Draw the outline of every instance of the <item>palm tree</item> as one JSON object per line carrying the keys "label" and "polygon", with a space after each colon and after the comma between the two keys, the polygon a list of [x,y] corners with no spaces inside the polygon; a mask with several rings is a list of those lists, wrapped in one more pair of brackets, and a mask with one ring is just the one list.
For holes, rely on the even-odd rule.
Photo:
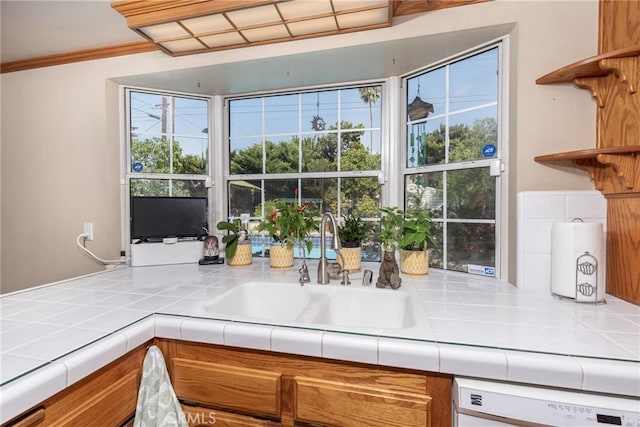
{"label": "palm tree", "polygon": [[[370,86],[368,87],[364,87],[359,89],[360,96],[363,101],[369,105],[370,115],[370,127],[373,128],[373,115],[372,108],[373,104],[379,100],[381,92],[381,86]],[[370,152],[372,152],[373,134],[370,130]]]}

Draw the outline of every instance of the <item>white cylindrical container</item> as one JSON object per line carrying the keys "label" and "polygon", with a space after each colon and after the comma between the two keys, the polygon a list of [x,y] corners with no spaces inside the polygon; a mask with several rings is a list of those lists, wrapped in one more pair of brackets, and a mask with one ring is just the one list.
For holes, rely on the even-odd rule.
{"label": "white cylindrical container", "polygon": [[575,222],[553,223],[551,233],[551,293],[574,299],[578,302],[604,302],[605,289],[605,258],[603,228],[601,223]]}

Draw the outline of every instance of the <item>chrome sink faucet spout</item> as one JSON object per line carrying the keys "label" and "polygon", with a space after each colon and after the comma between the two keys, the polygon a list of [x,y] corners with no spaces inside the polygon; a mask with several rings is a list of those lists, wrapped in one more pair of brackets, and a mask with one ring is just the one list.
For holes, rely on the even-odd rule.
{"label": "chrome sink faucet spout", "polygon": [[318,277],[317,284],[328,284],[330,281],[330,273],[329,264],[326,255],[326,229],[327,221],[331,222],[331,231],[333,235],[331,242],[331,249],[338,251],[341,249],[340,241],[338,235],[338,226],[335,218],[331,213],[327,212],[322,217],[320,227],[320,248],[321,252],[318,267]]}

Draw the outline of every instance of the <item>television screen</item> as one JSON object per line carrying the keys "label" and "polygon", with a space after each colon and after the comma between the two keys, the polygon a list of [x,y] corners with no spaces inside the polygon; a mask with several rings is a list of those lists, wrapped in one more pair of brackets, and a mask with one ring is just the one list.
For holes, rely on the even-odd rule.
{"label": "television screen", "polygon": [[207,217],[207,198],[199,197],[132,197],[130,207],[131,239],[152,240],[159,240],[170,237],[185,238],[203,237],[207,235],[205,228],[208,228]]}

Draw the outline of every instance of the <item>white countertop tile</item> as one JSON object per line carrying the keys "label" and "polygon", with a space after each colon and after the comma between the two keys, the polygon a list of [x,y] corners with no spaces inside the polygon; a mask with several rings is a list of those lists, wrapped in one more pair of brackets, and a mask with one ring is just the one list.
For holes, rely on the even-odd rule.
{"label": "white countertop tile", "polygon": [[[33,383],[33,374],[27,375],[30,381],[16,378],[43,364],[58,363],[54,370],[67,367],[60,360],[72,366],[68,380],[75,380],[120,353],[105,351],[105,360],[93,351],[105,342],[125,340],[127,352],[159,335],[185,340],[244,347],[435,371],[454,374],[515,381],[538,381],[561,387],[576,387],[576,362],[585,373],[582,387],[592,391],[638,393],[640,378],[640,308],[608,295],[606,305],[580,304],[542,292],[519,289],[495,279],[432,269],[427,277],[403,279],[403,289],[413,290],[422,305],[426,321],[419,339],[407,339],[402,330],[341,330],[326,331],[327,325],[292,328],[287,325],[251,323],[227,320],[222,316],[202,310],[202,304],[240,283],[253,280],[297,283],[297,268],[278,270],[269,268],[267,259],[256,259],[251,267],[181,265],[116,269],[0,297],[0,322],[2,353],[1,375],[4,410],[5,390]],[[377,275],[377,264],[367,267]],[[315,271],[315,263],[310,261],[310,271]]]}
{"label": "white countertop tile", "polygon": [[336,359],[357,362],[374,364],[378,364],[378,338],[373,336],[354,336],[349,334],[330,332],[324,332],[322,339],[322,356],[326,358]]}
{"label": "white countertop tile", "polygon": [[39,369],[35,372],[25,375],[20,381],[15,381],[2,387],[2,407],[0,411],[0,423],[7,421],[21,412],[39,403],[67,387],[67,370],[64,364],[55,362],[48,364]]}

